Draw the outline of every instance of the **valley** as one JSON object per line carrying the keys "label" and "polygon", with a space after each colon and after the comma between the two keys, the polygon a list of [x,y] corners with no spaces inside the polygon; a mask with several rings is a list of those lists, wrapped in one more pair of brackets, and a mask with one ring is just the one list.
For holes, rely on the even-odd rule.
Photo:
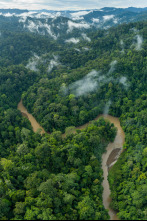
{"label": "valley", "polygon": [[147,212],[147,110],[147,33],[146,8],[115,8],[111,7],[98,10],[60,11],[37,11],[5,9],[0,10],[0,220],[72,220],[136,220],[147,220]]}
{"label": "valley", "polygon": [[[108,173],[109,167],[114,161],[113,159],[117,160],[119,156],[117,151],[116,152],[115,151],[116,150],[122,151],[122,149],[125,139],[125,135],[120,125],[119,119],[111,116],[109,115],[100,115],[94,119],[94,121],[98,120],[101,117],[103,117],[108,120],[112,123],[114,124],[114,125],[117,129],[117,134],[115,138],[114,142],[109,144],[106,149],[106,153],[103,154],[102,159],[102,166],[104,179],[102,184],[104,189],[103,192],[103,202],[105,209],[108,209],[109,211],[110,219],[113,220],[118,220],[118,218],[115,211],[114,210],[110,208],[110,204],[111,200],[110,195],[110,189],[108,181]],[[23,116],[28,118],[31,123],[34,132],[37,132],[39,128],[40,130],[41,128],[41,134],[45,133],[44,129],[38,124],[33,116],[27,112],[26,108],[23,105],[22,100],[21,100],[18,105],[18,110],[20,110]],[[89,123],[86,123],[86,124],[74,129],[82,130],[88,127]],[[112,158],[111,156],[112,151],[113,152],[115,152],[114,154]],[[67,134],[63,134],[64,139],[66,135]],[[72,131],[72,133],[75,133],[75,131]],[[109,160],[109,165],[108,162],[108,158]]]}

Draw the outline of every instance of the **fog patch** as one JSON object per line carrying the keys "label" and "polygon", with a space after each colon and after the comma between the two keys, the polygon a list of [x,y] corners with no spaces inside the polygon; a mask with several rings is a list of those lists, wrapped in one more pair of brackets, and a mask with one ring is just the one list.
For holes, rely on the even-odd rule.
{"label": "fog patch", "polygon": [[122,53],[124,53],[124,44],[123,40],[120,40],[120,44],[122,49],[121,52]]}
{"label": "fog patch", "polygon": [[80,12],[75,12],[70,14],[72,18],[72,20],[82,20],[85,18],[83,16],[88,14],[92,11],[78,11]]}
{"label": "fog patch", "polygon": [[76,51],[81,52],[81,50],[77,48],[74,48]]}
{"label": "fog patch", "polygon": [[123,86],[127,89],[129,86],[129,84],[126,77],[122,76],[119,80],[119,83],[123,84]]}
{"label": "fog patch", "polygon": [[118,19],[116,17],[113,21],[114,24],[117,24],[118,23]]}
{"label": "fog patch", "polygon": [[90,25],[86,23],[76,23],[72,21],[68,21],[68,28],[67,33],[72,32],[74,28],[81,29],[89,29],[90,27]]}
{"label": "fog patch", "polygon": [[74,21],[84,20],[84,17],[75,17],[71,19]]}
{"label": "fog patch", "polygon": [[99,23],[100,21],[100,19],[98,18],[92,18],[93,23]]}
{"label": "fog patch", "polygon": [[34,53],[34,57],[30,59],[28,65],[27,63],[26,68],[36,72],[40,70],[37,68],[38,63],[40,59],[40,57],[35,54]]}
{"label": "fog patch", "polygon": [[[129,85],[129,84],[126,77],[123,76],[116,78],[112,76],[109,75],[112,74],[116,67],[117,61],[115,60],[110,63],[110,69],[106,74],[102,74],[102,71],[99,71],[93,70],[81,79],[71,84],[67,87],[66,88],[64,84],[64,89],[62,86],[62,92],[64,91],[63,95],[68,95],[68,93],[74,94],[77,97],[81,96],[86,95],[91,92],[93,92],[99,89],[107,84],[111,82],[115,84],[117,84],[119,83],[123,85],[125,89],[128,89]],[[105,108],[104,113],[107,114],[109,110],[110,104],[111,106],[111,101],[109,101]]]}
{"label": "fog patch", "polygon": [[35,17],[39,19],[44,18],[54,18],[56,16],[52,14],[47,12],[42,12],[35,15]]}
{"label": "fog patch", "polygon": [[114,15],[105,15],[107,16],[103,16],[103,18],[104,22],[105,22],[114,18]]}
{"label": "fog patch", "polygon": [[54,67],[56,67],[61,64],[59,63],[58,59],[58,56],[55,56],[54,54],[54,59],[51,60],[49,65],[48,68],[47,72],[49,72],[50,73]]}
{"label": "fog patch", "polygon": [[110,63],[110,68],[108,72],[108,74],[112,74],[115,70],[116,68],[117,60],[115,60]]}
{"label": "fog patch", "polygon": [[136,35],[135,37],[137,41],[135,48],[137,51],[141,50],[142,49],[143,41],[143,37],[139,35]]}
{"label": "fog patch", "polygon": [[28,17],[24,16],[19,19],[19,23],[25,23],[27,19],[27,18]]}
{"label": "fog patch", "polygon": [[91,42],[91,39],[84,33],[82,33],[82,35],[83,39],[89,42]]}
{"label": "fog patch", "polygon": [[16,15],[17,14],[13,13],[12,14],[8,12],[9,13],[3,14],[1,14],[5,17],[12,17]]}
{"label": "fog patch", "polygon": [[20,17],[19,22],[22,23],[20,22],[25,23],[28,17],[33,18],[34,18],[34,14],[37,12],[26,12],[16,15],[16,17]]}
{"label": "fog patch", "polygon": [[87,51],[91,50],[90,49],[86,47],[82,47],[83,50]]}
{"label": "fog patch", "polygon": [[50,12],[43,12],[39,13],[41,12],[38,13],[37,11],[29,11],[31,12],[26,12],[19,14],[14,15],[17,17],[20,17],[20,22],[25,22],[26,19],[30,17],[31,18],[42,19],[46,19],[50,18],[54,19],[62,15],[61,14],[60,12],[48,13]]}
{"label": "fog patch", "polygon": [[103,113],[104,115],[108,115],[110,107],[112,103],[112,101],[110,99],[106,104],[104,108],[104,112]]}
{"label": "fog patch", "polygon": [[88,14],[92,12],[93,11],[81,11],[77,12],[71,13],[71,15],[73,18],[83,16]]}
{"label": "fog patch", "polygon": [[111,26],[107,25],[109,26],[105,26],[104,29],[105,30],[109,29]]}
{"label": "fog patch", "polygon": [[[26,28],[31,32],[36,32],[42,35],[45,35],[46,33],[46,32],[55,40],[57,40],[58,36],[57,36],[52,32],[51,27],[51,26],[46,23],[43,23],[39,21],[36,22],[29,20],[27,24],[25,22],[24,27],[25,28]],[[23,17],[21,21],[20,19],[20,22],[24,22],[26,21],[26,17]]]}
{"label": "fog patch", "polygon": [[110,83],[108,82],[113,81],[113,78],[106,75],[102,75],[100,71],[93,70],[81,79],[69,85],[67,89],[66,87],[66,92],[69,91],[77,97],[85,95],[88,93],[92,92],[99,89],[107,83]]}
{"label": "fog patch", "polygon": [[56,36],[56,35],[52,33],[51,28],[51,26],[47,24],[41,24],[40,28],[41,26],[41,28],[45,28],[49,35],[55,39],[53,40],[57,40],[58,36]]}
{"label": "fog patch", "polygon": [[70,85],[69,88],[70,91],[75,94],[76,97],[81,96],[93,91],[96,90],[97,86],[98,87],[97,77],[98,79],[100,72],[98,72],[94,70],[93,70],[82,79],[75,82]]}
{"label": "fog patch", "polygon": [[24,26],[28,28],[30,32],[35,32],[35,31],[39,32],[38,29],[38,25],[37,25],[32,21],[28,21],[28,25],[26,25]]}
{"label": "fog patch", "polygon": [[139,33],[139,29],[138,31],[135,27],[130,29],[131,30],[136,34]]}
{"label": "fog patch", "polygon": [[33,71],[38,72],[39,70],[38,66],[41,65],[39,64],[45,65],[46,70],[49,74],[51,72],[54,67],[56,67],[61,64],[59,61],[59,60],[58,56],[53,55],[53,59],[49,60],[46,57],[46,55],[42,55],[40,58],[38,55],[34,54],[34,56],[30,59],[28,64],[26,65],[26,69],[27,68]]}
{"label": "fog patch", "polygon": [[68,88],[65,83],[62,83],[60,90],[60,94],[64,95],[65,96],[69,95],[68,94]]}
{"label": "fog patch", "polygon": [[64,41],[67,43],[72,43],[76,44],[80,42],[80,40],[76,38],[71,38],[67,40]]}

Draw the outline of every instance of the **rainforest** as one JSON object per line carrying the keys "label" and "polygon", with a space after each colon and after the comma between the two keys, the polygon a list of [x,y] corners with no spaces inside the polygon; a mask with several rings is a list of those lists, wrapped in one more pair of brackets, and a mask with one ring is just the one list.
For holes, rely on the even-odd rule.
{"label": "rainforest", "polygon": [[84,17],[84,21],[74,19],[64,14],[58,16],[54,14],[46,18],[47,14],[25,16],[29,11],[5,10],[0,10],[0,220],[108,220],[112,219],[123,220],[147,220],[147,11],[124,10],[108,8],[104,8],[99,14],[99,26],[94,24],[97,11],[87,13]]}

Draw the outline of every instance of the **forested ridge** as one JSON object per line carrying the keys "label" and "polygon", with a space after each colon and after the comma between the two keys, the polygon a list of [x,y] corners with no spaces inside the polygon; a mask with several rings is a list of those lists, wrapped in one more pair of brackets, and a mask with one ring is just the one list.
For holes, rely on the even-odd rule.
{"label": "forested ridge", "polygon": [[[111,207],[118,212],[118,217],[123,220],[134,220],[147,219],[147,112],[146,78],[147,74],[147,25],[146,21],[125,24],[105,30],[97,30],[87,31],[87,35],[92,41],[80,41],[76,46],[72,44],[66,44],[61,40],[53,40],[47,37],[32,33],[21,33],[10,30],[1,31],[0,42],[0,162],[0,220],[68,220],[72,219],[79,220],[108,220],[109,216],[102,203],[102,189],[103,172],[101,166],[102,156],[108,143],[113,141],[116,135],[116,127],[102,118],[92,123],[84,130],[77,130],[75,134],[71,132],[73,128],[93,120],[97,116],[102,113],[109,114],[120,118],[121,125],[125,131],[126,139],[124,146],[124,151],[117,162],[109,171],[109,178],[112,200]],[[29,121],[16,108],[21,99],[28,110],[37,120],[46,131],[52,133],[41,135],[33,132]],[[66,137],[61,136],[65,131]],[[78,35],[75,30],[74,36]]]}

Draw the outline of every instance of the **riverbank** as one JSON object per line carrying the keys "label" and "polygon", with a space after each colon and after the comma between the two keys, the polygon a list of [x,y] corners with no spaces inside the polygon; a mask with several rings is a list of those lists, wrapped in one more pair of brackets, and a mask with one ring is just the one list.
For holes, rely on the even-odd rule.
{"label": "riverbank", "polygon": [[33,130],[35,133],[40,130],[41,135],[42,134],[47,133],[45,131],[36,120],[32,115],[33,114],[28,113],[27,109],[24,107],[22,100],[19,102],[17,109],[18,107],[18,110],[20,110],[23,116],[27,118],[30,122],[32,126]]}
{"label": "riverbank", "polygon": [[110,194],[111,193],[110,190],[108,179],[107,180],[108,176],[109,168],[113,166],[117,161],[120,155],[123,150],[122,148],[125,141],[125,134],[123,130],[120,125],[119,119],[111,116],[109,115],[105,116],[104,117],[104,118],[109,120],[110,122],[114,124],[117,129],[117,134],[113,143],[109,143],[105,152],[102,157],[102,166],[104,179],[102,184],[104,189],[103,194],[103,204],[105,208],[109,211],[110,219],[113,220],[118,220],[117,214],[116,211],[115,211],[109,207],[111,201]]}
{"label": "riverbank", "polygon": [[[116,211],[112,210],[109,206],[111,201],[109,183],[107,179],[108,177],[108,172],[110,167],[112,167],[119,157],[122,151],[122,148],[125,141],[125,135],[120,125],[119,119],[115,117],[108,115],[99,115],[93,120],[97,120],[101,117],[103,117],[108,120],[112,123],[114,124],[114,125],[117,129],[117,134],[113,143],[109,143],[105,152],[102,157],[102,166],[104,179],[102,184],[104,189],[103,194],[103,204],[106,210],[107,209],[109,211],[110,219],[113,220],[118,220],[118,218],[116,214]],[[18,105],[18,110],[20,110],[23,116],[27,117],[31,123],[32,127],[34,132],[37,132],[40,128],[42,134],[46,133],[45,131],[36,120],[27,110],[24,106],[21,99],[21,101]],[[76,128],[81,130],[86,128],[90,123],[90,122]],[[65,134],[62,136],[65,137]]]}

